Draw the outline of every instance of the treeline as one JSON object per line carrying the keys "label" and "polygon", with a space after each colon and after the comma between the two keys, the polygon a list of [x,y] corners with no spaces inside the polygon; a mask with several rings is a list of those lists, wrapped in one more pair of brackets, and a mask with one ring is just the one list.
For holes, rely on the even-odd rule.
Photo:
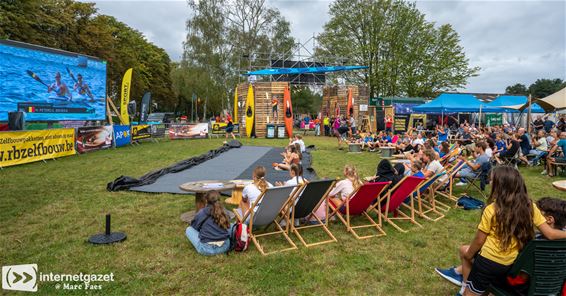
{"label": "treeline", "polygon": [[557,78],[555,79],[538,79],[528,87],[526,85],[519,83],[509,86],[505,89],[505,94],[532,96],[532,98],[543,98],[556,92],[566,87],[566,82],[561,79]]}
{"label": "treeline", "polygon": [[433,97],[443,91],[452,91],[465,86],[469,77],[477,75],[479,68],[470,66],[457,32],[448,24],[439,25],[425,20],[425,15],[417,9],[415,3],[399,0],[336,0],[329,7],[330,20],[324,25],[324,31],[318,38],[317,56],[322,60],[342,58],[348,64],[366,65],[370,69],[366,72],[361,72],[358,81],[368,83],[371,96],[392,96]]}
{"label": "treeline", "polygon": [[55,0],[51,1],[33,0],[1,0],[0,5],[0,38],[19,41],[98,57],[107,61],[107,93],[117,104],[119,101],[122,76],[128,68],[134,68],[131,95],[131,100],[137,100],[139,105],[142,96],[145,91],[151,91],[153,100],[158,104],[158,108],[164,110],[172,110],[175,106],[175,99],[172,91],[170,74],[171,70],[171,60],[164,50],[147,41],[142,34],[111,16],[103,15],[98,13],[94,3],[83,3],[70,0]]}

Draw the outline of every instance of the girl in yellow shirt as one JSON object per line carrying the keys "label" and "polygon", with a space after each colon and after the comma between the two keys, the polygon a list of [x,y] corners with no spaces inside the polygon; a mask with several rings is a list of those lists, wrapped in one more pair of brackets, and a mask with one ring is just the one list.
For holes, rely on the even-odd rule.
{"label": "girl in yellow shirt", "polygon": [[492,188],[487,207],[483,211],[480,223],[474,239],[469,246],[463,246],[460,250],[464,283],[461,290],[457,295],[471,296],[485,294],[491,285],[504,281],[509,270],[521,249],[535,236],[534,227],[538,228],[541,233],[548,239],[566,239],[566,232],[551,228],[540,211],[528,196],[525,182],[521,175],[516,169],[506,166],[501,166],[493,169],[492,174]]}

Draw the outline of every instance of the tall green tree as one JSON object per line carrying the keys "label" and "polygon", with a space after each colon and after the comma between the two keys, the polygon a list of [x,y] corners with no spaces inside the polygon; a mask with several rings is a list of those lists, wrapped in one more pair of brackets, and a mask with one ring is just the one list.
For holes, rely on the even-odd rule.
{"label": "tall green tree", "polygon": [[524,84],[518,83],[517,84],[510,86],[506,87],[505,92],[506,94],[517,95],[528,95],[529,92],[527,88]]}
{"label": "tall green tree", "polygon": [[415,4],[399,0],[335,0],[329,8],[330,20],[325,24],[323,33],[318,36],[319,45],[315,51],[321,61],[331,56],[335,61],[339,58],[345,63],[365,65],[370,68],[353,79],[355,83],[369,83],[371,96],[397,96],[401,95],[431,97],[441,91],[453,90],[466,85],[468,77],[475,76],[479,68],[469,66],[469,61],[466,57],[458,35],[449,24],[438,26],[425,20],[424,15],[416,8]]}
{"label": "tall green tree", "polygon": [[35,0],[6,0],[0,2],[0,37],[93,56],[98,57],[107,61],[107,94],[117,102],[119,99],[122,76],[128,68],[134,68],[131,95],[132,100],[140,100],[145,91],[151,91],[153,100],[163,110],[169,110],[174,108],[175,102],[172,90],[170,74],[171,70],[170,59],[164,50],[151,43],[139,32],[110,16],[99,14],[94,3],[86,3],[69,0],[51,0],[47,1]]}
{"label": "tall green tree", "polygon": [[534,83],[529,86],[529,93],[535,98],[543,98],[556,92],[560,90],[566,86],[566,82],[561,79],[537,79]]}
{"label": "tall green tree", "polygon": [[[282,58],[281,53],[287,53],[293,48],[295,41],[290,35],[290,25],[277,9],[268,6],[265,0],[224,0],[194,1],[189,1],[192,14],[187,21],[187,35],[184,44],[184,52],[182,61],[172,74],[174,83],[178,106],[184,105],[194,92],[199,96],[207,96],[209,100],[209,111],[218,112],[223,108],[231,108],[232,97],[236,84],[242,80],[241,74],[251,67],[268,67],[269,59]],[[180,81],[195,76],[197,72],[198,79],[191,81]]]}

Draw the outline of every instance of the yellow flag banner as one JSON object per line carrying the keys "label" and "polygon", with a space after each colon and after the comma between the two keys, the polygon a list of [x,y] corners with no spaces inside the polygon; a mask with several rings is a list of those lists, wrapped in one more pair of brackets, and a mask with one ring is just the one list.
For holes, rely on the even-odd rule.
{"label": "yellow flag banner", "polygon": [[58,129],[31,131],[5,132],[0,132],[0,167],[5,167],[54,158],[71,155],[75,155],[75,130],[71,128],[67,129]]}
{"label": "yellow flag banner", "polygon": [[132,70],[133,72],[132,67],[125,72],[122,82],[121,95],[121,102],[120,111],[123,122],[121,123],[127,125],[130,123],[130,120],[128,112],[128,105],[130,98],[131,84]]}

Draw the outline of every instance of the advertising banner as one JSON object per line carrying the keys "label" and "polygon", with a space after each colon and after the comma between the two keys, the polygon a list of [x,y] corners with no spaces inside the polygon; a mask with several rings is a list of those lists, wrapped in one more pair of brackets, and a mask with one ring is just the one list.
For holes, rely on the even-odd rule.
{"label": "advertising banner", "polygon": [[426,127],[426,121],[427,123],[426,117],[427,119],[426,114],[410,114],[409,122],[409,126],[415,129],[420,125],[422,125],[423,129]]}
{"label": "advertising banner", "polygon": [[485,117],[487,126],[490,126],[503,125],[503,114],[486,114]]}
{"label": "advertising banner", "polygon": [[169,129],[169,139],[183,139],[206,138],[208,135],[208,123],[199,123],[197,124],[171,125]]}
{"label": "advertising banner", "polygon": [[122,147],[130,144],[131,142],[131,135],[130,126],[128,125],[115,125],[113,126],[114,134],[115,147]]}
{"label": "advertising banner", "polygon": [[121,117],[123,121],[122,123],[125,124],[129,124],[130,122],[128,110],[128,106],[130,98],[131,79],[132,75],[132,67],[125,72],[122,82],[121,93],[121,103],[120,107]]}
{"label": "advertising banner", "polygon": [[152,124],[151,127],[151,137],[154,138],[162,138],[165,136],[166,128],[165,124]]}
{"label": "advertising banner", "polygon": [[148,114],[150,113],[151,99],[151,94],[150,92],[146,92],[143,96],[142,99],[142,103],[140,113],[140,121],[141,123],[145,123],[147,122]]}
{"label": "advertising banner", "polygon": [[52,130],[30,131],[8,132],[0,132],[0,167],[4,167],[22,164],[37,161],[71,155],[76,153],[74,142],[75,142],[75,129],[50,129]]}
{"label": "advertising banner", "polygon": [[407,127],[408,115],[401,115],[399,114],[394,116],[394,121],[393,126],[395,133],[402,133],[407,131]]}
{"label": "advertising banner", "polygon": [[89,120],[104,120],[106,113],[106,86],[107,66],[106,62],[97,58],[55,49],[37,46],[30,44],[8,40],[0,40],[0,76],[3,80],[0,84],[0,121],[8,121],[8,112],[26,111],[26,121]]}
{"label": "advertising banner", "polygon": [[151,138],[151,129],[150,125],[132,125],[131,128],[131,137],[132,141],[138,141],[136,140]]}
{"label": "advertising banner", "polygon": [[[211,122],[212,129],[211,134],[220,135],[224,135],[226,132],[227,123],[223,122],[219,122],[219,123],[212,121],[214,122]],[[234,124],[233,134],[239,134],[239,124]]]}
{"label": "advertising banner", "polygon": [[112,126],[99,126],[95,127],[82,127],[77,129],[76,140],[76,148],[78,153],[84,153],[97,150],[111,148],[112,146],[113,131]]}

